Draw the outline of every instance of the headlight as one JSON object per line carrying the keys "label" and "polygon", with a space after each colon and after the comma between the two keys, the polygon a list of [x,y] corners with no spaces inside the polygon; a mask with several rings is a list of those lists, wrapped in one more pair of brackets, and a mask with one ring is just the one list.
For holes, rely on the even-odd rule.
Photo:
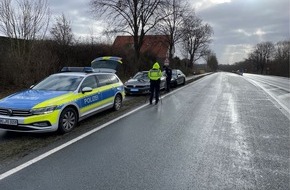
{"label": "headlight", "polygon": [[33,115],[50,114],[49,113],[53,112],[56,108],[58,106],[51,106],[47,107],[41,108],[32,109],[31,112]]}

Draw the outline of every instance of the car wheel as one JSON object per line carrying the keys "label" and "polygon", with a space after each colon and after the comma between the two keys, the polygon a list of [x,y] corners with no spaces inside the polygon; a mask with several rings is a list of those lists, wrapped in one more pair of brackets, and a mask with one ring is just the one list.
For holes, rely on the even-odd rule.
{"label": "car wheel", "polygon": [[70,107],[66,108],[62,111],[62,112],[59,119],[59,125],[58,129],[60,133],[66,133],[72,130],[77,124],[78,118],[76,110]]}
{"label": "car wheel", "polygon": [[115,96],[113,108],[116,112],[117,111],[121,108],[122,104],[122,98],[120,94],[118,94]]}
{"label": "car wheel", "polygon": [[177,79],[174,83],[174,87],[176,88],[178,86]]}

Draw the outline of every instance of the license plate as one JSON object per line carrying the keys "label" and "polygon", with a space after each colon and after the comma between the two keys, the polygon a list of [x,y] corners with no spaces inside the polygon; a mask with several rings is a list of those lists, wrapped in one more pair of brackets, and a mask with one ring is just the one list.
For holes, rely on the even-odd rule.
{"label": "license plate", "polygon": [[15,119],[8,119],[0,118],[0,124],[9,125],[17,125],[18,123],[19,122]]}
{"label": "license plate", "polygon": [[136,92],[140,90],[139,89],[131,89],[132,92]]}

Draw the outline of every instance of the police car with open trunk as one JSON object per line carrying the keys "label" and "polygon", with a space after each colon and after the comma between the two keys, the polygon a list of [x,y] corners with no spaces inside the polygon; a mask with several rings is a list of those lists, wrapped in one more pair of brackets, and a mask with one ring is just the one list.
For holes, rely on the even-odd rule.
{"label": "police car with open trunk", "polygon": [[124,86],[122,82],[114,72],[115,67],[121,63],[121,58],[117,57],[100,57],[91,62],[91,67],[64,67],[60,73],[52,74],[31,88],[11,95],[0,100],[0,129],[11,131],[32,132],[45,132],[58,131],[64,133],[71,131],[77,124],[81,120],[101,111],[109,109],[119,110],[125,97]]}

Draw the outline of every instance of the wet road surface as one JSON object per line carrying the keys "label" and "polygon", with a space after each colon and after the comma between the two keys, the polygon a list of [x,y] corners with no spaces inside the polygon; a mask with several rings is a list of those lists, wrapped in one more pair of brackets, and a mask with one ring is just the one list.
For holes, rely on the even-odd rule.
{"label": "wet road surface", "polygon": [[282,107],[290,114],[290,79],[285,77],[272,76],[264,75],[248,74],[244,74],[244,78],[249,79],[251,79],[249,81],[261,88],[270,95],[278,102],[279,102]]}
{"label": "wet road surface", "polygon": [[163,98],[158,105],[149,105],[130,115],[117,121],[81,140],[35,163],[12,175],[6,177],[0,181],[0,189],[93,189],[162,189],[166,190],[175,189],[289,189],[289,119],[268,94],[239,75],[227,73],[216,73],[205,77]]}

